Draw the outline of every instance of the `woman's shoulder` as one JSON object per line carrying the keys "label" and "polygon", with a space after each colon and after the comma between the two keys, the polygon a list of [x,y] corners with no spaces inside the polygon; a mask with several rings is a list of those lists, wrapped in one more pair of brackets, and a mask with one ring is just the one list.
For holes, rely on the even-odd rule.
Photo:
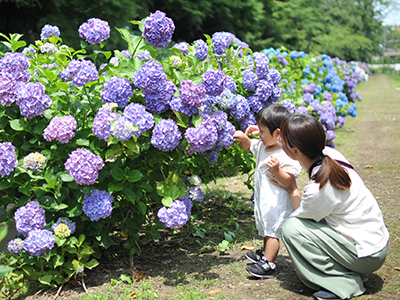
{"label": "woman's shoulder", "polygon": [[335,149],[327,146],[323,149],[323,154],[330,157],[331,158],[335,160],[344,161],[342,162],[350,163],[347,159],[342,153]]}

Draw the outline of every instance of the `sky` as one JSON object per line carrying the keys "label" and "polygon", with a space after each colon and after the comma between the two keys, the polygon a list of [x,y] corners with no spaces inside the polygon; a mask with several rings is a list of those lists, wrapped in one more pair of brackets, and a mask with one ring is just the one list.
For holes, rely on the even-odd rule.
{"label": "sky", "polygon": [[392,9],[388,15],[383,19],[383,25],[400,25],[400,1],[392,1],[398,3],[398,6],[394,9]]}

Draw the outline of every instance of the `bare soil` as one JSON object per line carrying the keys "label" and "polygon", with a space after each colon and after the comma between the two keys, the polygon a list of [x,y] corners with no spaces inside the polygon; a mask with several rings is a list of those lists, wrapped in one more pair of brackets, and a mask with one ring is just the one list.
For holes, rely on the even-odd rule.
{"label": "bare soil", "polygon": [[[301,299],[310,299],[313,292],[302,284],[297,277],[283,243],[277,261],[278,273],[274,279],[258,280],[245,271],[248,261],[244,258],[245,250],[240,249],[245,245],[259,247],[262,241],[256,234],[252,212],[251,193],[243,183],[244,175],[231,178],[222,179],[215,184],[208,186],[206,200],[194,213],[199,218],[211,215],[215,218],[219,214],[226,219],[213,219],[215,230],[208,230],[203,238],[194,236],[195,228],[190,226],[177,232],[163,231],[161,240],[153,241],[144,239],[141,241],[142,253],[130,257],[128,251],[122,247],[123,238],[115,236],[113,246],[104,252],[99,266],[91,271],[85,271],[85,277],[72,280],[60,289],[40,290],[34,295],[26,296],[25,299],[115,299]],[[358,103],[358,114],[356,118],[347,117],[346,125],[337,131],[336,148],[347,156],[376,197],[383,212],[387,226],[391,234],[387,261],[381,269],[370,275],[365,285],[366,293],[357,299],[400,299],[400,242],[399,238],[400,212],[398,205],[398,197],[400,190],[400,94],[396,87],[400,87],[400,77],[397,83],[391,77],[384,75],[373,75],[367,83],[358,88],[364,100]],[[230,249],[225,252],[218,251],[218,245],[224,238],[222,231],[231,224],[239,228],[235,241]],[[136,281],[132,284],[122,283],[121,273]],[[233,217],[230,223],[226,217],[230,208]],[[300,180],[300,185],[304,184],[306,180],[305,174]],[[231,206],[236,202],[242,206]]]}

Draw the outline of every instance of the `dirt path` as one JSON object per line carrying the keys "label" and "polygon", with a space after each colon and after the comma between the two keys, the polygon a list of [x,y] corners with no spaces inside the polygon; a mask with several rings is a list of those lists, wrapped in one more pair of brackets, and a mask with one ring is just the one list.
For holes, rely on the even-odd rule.
{"label": "dirt path", "polygon": [[[150,279],[131,285],[110,285],[111,278],[117,280],[121,275],[132,276],[132,269],[127,255],[122,252],[109,257],[103,256],[100,266],[87,274],[85,281],[92,296],[85,297],[80,282],[65,287],[57,299],[128,299],[137,296],[141,299],[224,299],[250,300],[259,299],[270,300],[291,299],[300,300],[311,299],[312,291],[308,289],[298,280],[286,250],[283,244],[277,260],[279,271],[276,278],[265,280],[256,280],[245,271],[247,261],[240,247],[245,244],[253,244],[254,240],[246,240],[237,234],[238,243],[222,256],[217,250],[204,251],[207,236],[199,243],[193,242],[192,233],[188,232],[182,238],[182,242],[161,247],[154,242],[142,247],[143,254],[134,256],[134,267],[144,273]],[[376,197],[382,209],[387,226],[391,234],[387,261],[381,269],[370,275],[366,284],[367,293],[356,299],[400,299],[400,210],[398,206],[400,191],[400,90],[395,89],[395,82],[389,76],[377,75],[371,77],[368,83],[358,88],[364,100],[357,103],[358,116],[353,118],[348,115],[345,127],[337,131],[336,146],[338,150],[344,153],[360,174]],[[251,206],[249,190],[242,184],[242,177],[222,179],[217,184],[224,194],[236,195],[232,202],[236,202],[241,199]],[[24,299],[53,299],[57,290],[50,290]],[[252,213],[247,211],[239,217],[241,229],[247,224],[253,224]],[[218,210],[227,205],[227,199],[220,197]],[[212,205],[202,211],[212,210],[216,205]],[[397,84],[400,89],[400,76]],[[255,242],[261,243],[261,238]],[[252,236],[251,232],[245,236]]]}

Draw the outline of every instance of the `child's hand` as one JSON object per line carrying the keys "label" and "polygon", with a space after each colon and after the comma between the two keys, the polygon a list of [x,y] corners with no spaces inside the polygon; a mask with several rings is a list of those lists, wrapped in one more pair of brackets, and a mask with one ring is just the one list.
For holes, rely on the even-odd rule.
{"label": "child's hand", "polygon": [[243,131],[238,130],[238,131],[235,132],[233,136],[234,137],[234,141],[242,142],[246,140],[248,138]]}
{"label": "child's hand", "polygon": [[279,161],[276,157],[272,156],[271,157],[268,161],[267,164],[269,168],[269,170],[272,174],[276,174],[279,170]]}
{"label": "child's hand", "polygon": [[259,134],[259,127],[256,125],[251,125],[246,129],[245,134],[246,135],[255,135]]}

